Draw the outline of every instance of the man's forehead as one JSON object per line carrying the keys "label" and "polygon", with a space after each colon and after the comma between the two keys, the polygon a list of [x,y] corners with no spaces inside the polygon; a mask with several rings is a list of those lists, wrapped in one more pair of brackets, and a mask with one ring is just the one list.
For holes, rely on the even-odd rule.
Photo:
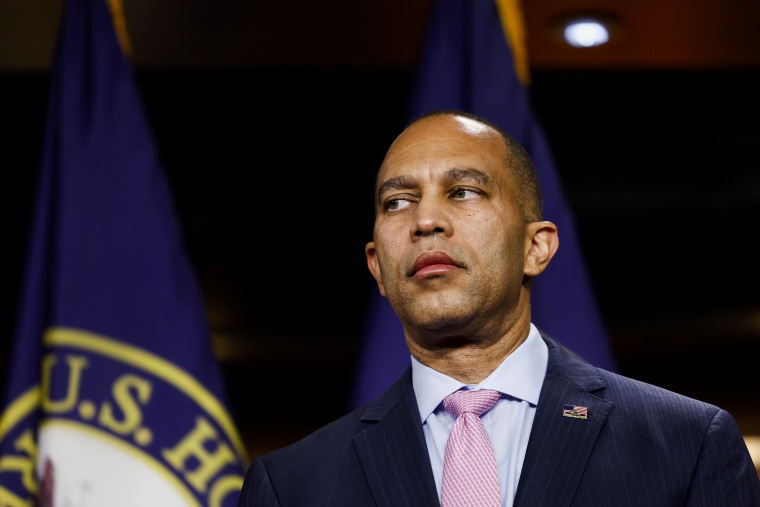
{"label": "man's forehead", "polygon": [[505,147],[498,132],[491,127],[481,122],[464,116],[446,115],[423,118],[399,135],[389,149],[378,172],[378,183],[387,178],[406,173],[433,170],[437,172],[459,167],[493,168],[502,166],[505,155]]}

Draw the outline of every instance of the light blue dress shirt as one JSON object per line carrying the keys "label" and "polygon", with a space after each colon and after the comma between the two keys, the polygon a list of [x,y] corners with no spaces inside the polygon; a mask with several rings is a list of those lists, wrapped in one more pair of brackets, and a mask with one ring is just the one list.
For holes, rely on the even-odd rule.
{"label": "light blue dress shirt", "polygon": [[[502,397],[491,410],[481,417],[493,445],[499,477],[502,506],[512,507],[526,451],[540,391],[548,364],[548,350],[536,327],[531,323],[528,338],[514,351],[480,384],[466,387],[478,389],[492,389],[502,392]],[[441,494],[444,454],[448,437],[455,420],[442,406],[443,398],[466,385],[428,367],[412,358],[412,368],[413,384],[439,498]]]}

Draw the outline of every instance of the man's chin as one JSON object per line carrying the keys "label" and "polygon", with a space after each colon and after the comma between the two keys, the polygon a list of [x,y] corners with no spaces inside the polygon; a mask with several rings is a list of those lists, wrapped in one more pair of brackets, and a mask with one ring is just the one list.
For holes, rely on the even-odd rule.
{"label": "man's chin", "polygon": [[470,312],[452,311],[447,311],[443,310],[439,307],[434,307],[427,310],[418,307],[406,317],[402,318],[402,322],[408,323],[410,327],[418,329],[421,331],[435,333],[444,336],[450,334],[456,334],[456,332],[465,328],[472,322],[474,315]]}

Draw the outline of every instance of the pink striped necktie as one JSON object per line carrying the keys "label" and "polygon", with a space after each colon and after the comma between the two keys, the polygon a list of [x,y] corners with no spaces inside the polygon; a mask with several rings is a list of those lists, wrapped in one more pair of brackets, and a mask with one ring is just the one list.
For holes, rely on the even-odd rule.
{"label": "pink striped necktie", "polygon": [[444,459],[442,487],[442,507],[497,507],[501,506],[498,475],[493,448],[480,416],[492,408],[500,397],[500,392],[491,390],[459,390],[447,396],[443,401],[443,406],[456,420],[447,442]]}

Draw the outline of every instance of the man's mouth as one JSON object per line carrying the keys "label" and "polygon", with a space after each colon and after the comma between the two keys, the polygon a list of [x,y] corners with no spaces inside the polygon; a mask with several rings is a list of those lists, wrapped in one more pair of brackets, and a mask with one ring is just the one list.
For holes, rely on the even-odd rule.
{"label": "man's mouth", "polygon": [[413,265],[409,276],[419,278],[437,275],[447,274],[461,267],[456,263],[446,254],[442,252],[425,252],[416,259]]}

